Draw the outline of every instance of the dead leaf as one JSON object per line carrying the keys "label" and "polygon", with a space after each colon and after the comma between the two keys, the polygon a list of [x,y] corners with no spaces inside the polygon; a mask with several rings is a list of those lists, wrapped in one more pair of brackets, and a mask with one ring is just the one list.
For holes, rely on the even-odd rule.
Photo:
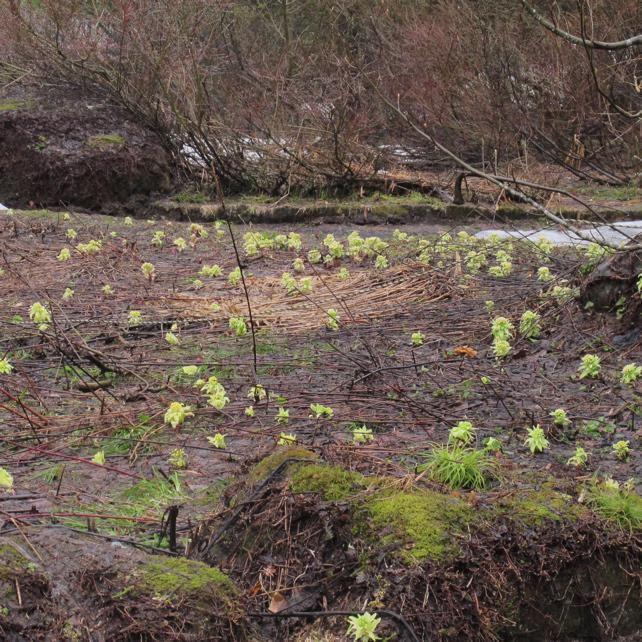
{"label": "dead leaf", "polygon": [[464,356],[470,358],[475,358],[478,354],[478,352],[470,346],[463,345],[461,346],[456,346],[452,351],[455,355]]}
{"label": "dead leaf", "polygon": [[269,610],[272,613],[278,613],[282,611],[287,608],[288,604],[288,600],[279,592],[275,592],[272,596],[268,611]]}

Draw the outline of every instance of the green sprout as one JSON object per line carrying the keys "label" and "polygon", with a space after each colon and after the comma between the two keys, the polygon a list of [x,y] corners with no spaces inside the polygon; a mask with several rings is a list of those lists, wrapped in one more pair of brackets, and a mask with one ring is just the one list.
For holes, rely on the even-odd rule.
{"label": "green sprout", "polygon": [[308,252],[307,257],[310,263],[315,264],[316,264],[320,263],[322,259],[322,255],[318,249],[313,249]]}
{"label": "green sprout", "polygon": [[575,451],[575,454],[567,460],[567,465],[572,465],[578,467],[583,467],[587,463],[589,455],[584,448],[578,446]]}
{"label": "green sprout", "polygon": [[421,332],[417,331],[417,332],[412,333],[411,338],[412,345],[416,347],[423,345],[425,337],[424,336]]}
{"label": "green sprout", "polygon": [[4,357],[6,358],[0,359],[0,374],[4,375],[8,375],[9,374],[13,371],[13,367],[10,362],[8,358]]}
{"label": "green sprout", "polygon": [[296,258],[295,258],[292,265],[295,272],[300,273],[305,271],[305,265],[303,259],[299,257],[298,257]]}
{"label": "green sprout", "polygon": [[169,456],[168,460],[169,464],[175,468],[179,469],[183,469],[187,468],[188,461],[186,453],[183,448],[177,448],[172,451]]}
{"label": "green sprout", "polygon": [[528,339],[535,339],[539,337],[541,332],[540,321],[540,315],[537,313],[527,309],[522,315],[520,321],[519,329],[522,336]]}
{"label": "green sprout", "polygon": [[471,422],[467,421],[460,421],[449,431],[448,444],[454,444],[458,443],[465,444],[469,444],[475,439],[476,431]]}
{"label": "green sprout", "polygon": [[254,417],[255,415],[255,411],[253,406],[251,405],[244,409],[244,414],[248,417]]}
{"label": "green sprout", "polygon": [[155,267],[152,263],[148,262],[144,262],[141,266],[141,270],[146,279],[151,282],[155,279],[156,274],[155,273]]}
{"label": "green sprout", "polygon": [[245,320],[241,317],[233,317],[229,319],[229,326],[234,332],[237,337],[241,337],[247,335],[247,326]]}
{"label": "green sprout", "polygon": [[171,402],[164,416],[164,422],[175,429],[179,426],[183,424],[186,418],[194,416],[194,412],[191,412],[191,407],[180,402]]}
{"label": "green sprout", "polygon": [[199,273],[202,277],[213,278],[218,277],[222,275],[222,268],[218,265],[210,265],[204,264]]}
{"label": "green sprout", "polygon": [[218,449],[226,449],[225,435],[218,432],[213,436],[206,437],[209,444]]}
{"label": "green sprout", "polygon": [[98,253],[102,247],[102,241],[93,239],[86,243],[80,243],[76,245],[76,249],[81,255],[86,256]]}
{"label": "green sprout", "polygon": [[493,312],[495,305],[494,301],[490,300],[486,300],[484,304],[484,307],[487,313],[489,314]]}
{"label": "green sprout", "polygon": [[375,614],[366,612],[358,615],[348,617],[348,628],[345,635],[351,636],[354,642],[375,642],[381,638],[376,634],[376,630],[382,619]]}
{"label": "green sprout", "polygon": [[7,491],[11,491],[13,487],[14,480],[12,475],[4,468],[0,467],[0,487]]}
{"label": "green sprout", "polygon": [[549,414],[552,418],[555,425],[565,428],[569,426],[571,422],[568,418],[566,411],[562,408],[558,408],[550,412]]}
{"label": "green sprout", "polygon": [[141,324],[142,320],[142,312],[135,310],[130,310],[128,314],[128,327],[135,327]]}
{"label": "green sprout", "polygon": [[565,304],[573,300],[579,296],[579,289],[565,286],[555,285],[548,293],[548,295],[555,299],[560,305]]}
{"label": "green sprout", "polygon": [[292,445],[296,443],[297,439],[296,435],[291,433],[288,434],[281,432],[278,440],[276,445],[283,446],[288,446]]}
{"label": "green sprout", "polygon": [[501,359],[506,357],[510,353],[511,347],[510,343],[504,339],[496,339],[493,343],[493,351],[497,359]]}
{"label": "green sprout", "polygon": [[51,317],[49,312],[40,302],[36,302],[32,304],[29,310],[29,314],[30,318],[34,323],[38,324],[40,330],[45,331],[51,321]]}
{"label": "green sprout", "polygon": [[256,384],[255,386],[251,387],[248,393],[247,397],[254,400],[256,404],[257,403],[262,401],[267,398],[267,392],[265,388],[262,384]]}
{"label": "green sprout", "polygon": [[101,465],[101,466],[105,464],[105,454],[103,450],[98,450],[95,454],[91,460],[93,464]]}
{"label": "green sprout", "polygon": [[537,279],[544,283],[550,282],[554,278],[550,271],[549,267],[543,266],[538,269],[537,274]]}
{"label": "green sprout", "polygon": [[240,267],[237,267],[231,271],[228,275],[228,283],[233,287],[237,287],[240,283],[242,279],[242,276]]}
{"label": "green sprout", "polygon": [[217,410],[221,411],[230,400],[227,396],[225,389],[218,381],[217,376],[211,375],[206,383],[199,379],[194,385],[200,388],[200,390],[206,394],[208,398],[208,404],[215,408]]}
{"label": "green sprout", "polygon": [[187,375],[189,376],[193,376],[197,374],[198,370],[198,366],[192,365],[188,365],[190,366],[183,366],[182,368],[182,372]]}
{"label": "green sprout", "polygon": [[631,451],[630,444],[628,440],[621,440],[613,443],[612,449],[617,459],[622,461],[626,461],[629,456]]}
{"label": "green sprout", "polygon": [[334,411],[331,407],[325,406],[321,404],[316,403],[310,405],[310,410],[314,413],[310,415],[310,418],[319,419],[325,418],[326,419],[333,419]]}
{"label": "green sprout", "polygon": [[325,324],[327,329],[334,331],[338,330],[339,324],[340,316],[336,309],[331,308],[327,310]]}
{"label": "green sprout", "polygon": [[634,363],[629,363],[622,368],[620,381],[624,384],[631,385],[635,383],[638,379],[642,373],[642,366],[637,365]]}
{"label": "green sprout", "polygon": [[102,293],[106,296],[110,296],[114,294],[114,290],[110,284],[105,284],[101,289]]}
{"label": "green sprout", "polygon": [[176,248],[179,253],[183,252],[187,247],[187,243],[184,238],[180,237],[178,237],[173,240],[173,244]]}
{"label": "green sprout", "polygon": [[153,235],[151,240],[151,244],[158,248],[162,248],[166,239],[166,235],[164,231],[156,231]]}
{"label": "green sprout", "polygon": [[68,261],[71,257],[70,250],[67,248],[62,248],[58,255],[57,256],[57,260],[61,262],[63,262]]}
{"label": "green sprout", "polygon": [[67,287],[63,293],[62,298],[63,301],[68,301],[72,299],[74,295],[74,290],[71,288]]}
{"label": "green sprout", "polygon": [[170,331],[165,334],[165,340],[168,344],[172,346],[176,346],[180,344],[180,340],[179,339],[173,332]]}
{"label": "green sprout", "polygon": [[528,436],[524,443],[528,447],[532,454],[542,452],[550,446],[549,442],[546,438],[543,429],[538,425],[528,429]]}
{"label": "green sprout", "polygon": [[491,330],[492,335],[495,340],[505,340],[507,341],[512,338],[514,327],[512,323],[509,319],[500,316],[495,318],[492,323]]}
{"label": "green sprout", "polygon": [[282,425],[288,423],[289,419],[289,410],[279,406],[275,419],[276,423]]}
{"label": "green sprout", "polygon": [[581,364],[578,368],[579,376],[580,379],[589,378],[596,378],[599,376],[601,368],[601,360],[597,355],[591,354],[585,354],[581,360]]}
{"label": "green sprout", "polygon": [[484,442],[484,450],[488,452],[500,452],[503,448],[502,444],[500,440],[494,437],[488,437]]}
{"label": "green sprout", "polygon": [[364,424],[360,426],[358,425],[353,426],[351,431],[353,435],[353,443],[358,444],[365,444],[370,442],[374,440],[373,431]]}
{"label": "green sprout", "polygon": [[347,268],[343,267],[339,270],[338,276],[340,280],[344,281],[350,278],[350,273]]}
{"label": "green sprout", "polygon": [[389,267],[389,263],[387,258],[383,255],[378,255],[375,260],[375,268],[380,269],[385,269]]}
{"label": "green sprout", "polygon": [[130,216],[126,216],[124,219],[124,224],[128,226],[134,225],[133,224],[133,220]]}
{"label": "green sprout", "polygon": [[75,240],[77,236],[77,232],[72,228],[68,228],[66,231],[66,238],[70,240]]}

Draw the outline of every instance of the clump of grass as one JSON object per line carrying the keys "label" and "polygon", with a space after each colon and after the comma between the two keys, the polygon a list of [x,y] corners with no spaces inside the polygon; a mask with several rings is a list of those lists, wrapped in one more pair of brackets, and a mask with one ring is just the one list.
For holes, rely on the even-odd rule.
{"label": "clump of grass", "polygon": [[642,528],[642,498],[632,489],[625,487],[621,487],[615,482],[610,480],[600,483],[594,483],[588,493],[588,504],[601,516],[618,524],[623,528],[630,530]]}
{"label": "clump of grass", "polygon": [[446,446],[436,446],[429,452],[427,462],[418,469],[426,470],[431,480],[446,484],[453,489],[480,489],[485,488],[490,478],[496,475],[496,465],[483,450],[468,448],[462,444],[450,444]]}
{"label": "clump of grass", "polygon": [[113,132],[106,134],[100,134],[92,136],[86,139],[86,143],[89,147],[102,150],[114,147],[120,147],[124,145],[126,141],[125,137],[120,134],[115,132]]}

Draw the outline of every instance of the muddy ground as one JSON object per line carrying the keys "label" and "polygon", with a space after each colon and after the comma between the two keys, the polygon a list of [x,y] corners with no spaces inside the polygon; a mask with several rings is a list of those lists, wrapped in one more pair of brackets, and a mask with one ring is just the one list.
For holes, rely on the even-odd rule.
{"label": "muddy ground", "polygon": [[[233,238],[226,224],[125,219],[73,212],[0,212],[1,283],[0,356],[9,366],[0,377],[0,467],[13,478],[0,491],[0,638],[10,640],[345,640],[348,613],[379,612],[378,636],[390,640],[636,640],[641,632],[641,382],[621,383],[622,366],[642,362],[638,319],[624,313],[636,296],[634,285],[616,310],[600,312],[573,297],[597,256],[520,241],[473,239],[462,226],[359,227],[358,234],[386,241],[348,242],[352,227],[233,226]],[[445,482],[430,462],[438,447],[457,447],[450,430],[464,420],[472,424],[470,440],[459,453],[473,456],[483,475],[474,488]],[[501,315],[514,324],[508,357],[495,357],[490,323]],[[541,332],[530,340],[519,333],[520,316],[528,309],[540,315]],[[539,424],[549,446],[532,454],[524,440]],[[581,358],[589,353],[600,357],[600,372],[580,379]],[[166,413],[174,401],[190,407],[174,428]],[[296,279],[290,294],[281,283],[286,270]],[[569,421],[556,424],[550,412],[563,408]],[[245,283],[228,279],[241,262]],[[247,332],[234,332],[231,319],[244,319]],[[540,267],[548,267],[553,281],[538,280]],[[312,250],[336,256],[318,264]],[[37,318],[36,301],[43,305],[49,318]],[[578,463],[578,447],[589,457]]]}
{"label": "muddy ground", "polygon": [[169,156],[156,135],[136,122],[132,116],[102,95],[79,88],[10,83],[0,91],[0,203],[13,207],[73,206],[108,212],[139,208],[153,196],[158,197],[170,189],[174,176]]}

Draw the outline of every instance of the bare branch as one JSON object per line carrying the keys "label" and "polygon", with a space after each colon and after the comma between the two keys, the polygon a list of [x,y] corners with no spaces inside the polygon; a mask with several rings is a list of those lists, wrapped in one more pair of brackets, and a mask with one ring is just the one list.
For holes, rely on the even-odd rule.
{"label": "bare branch", "polygon": [[573,44],[579,45],[596,49],[611,51],[625,49],[635,46],[642,46],[642,34],[636,35],[620,41],[609,42],[605,41],[594,40],[576,36],[561,29],[543,16],[531,6],[530,6],[526,0],[521,0],[522,4],[531,15],[542,25],[549,31]]}

